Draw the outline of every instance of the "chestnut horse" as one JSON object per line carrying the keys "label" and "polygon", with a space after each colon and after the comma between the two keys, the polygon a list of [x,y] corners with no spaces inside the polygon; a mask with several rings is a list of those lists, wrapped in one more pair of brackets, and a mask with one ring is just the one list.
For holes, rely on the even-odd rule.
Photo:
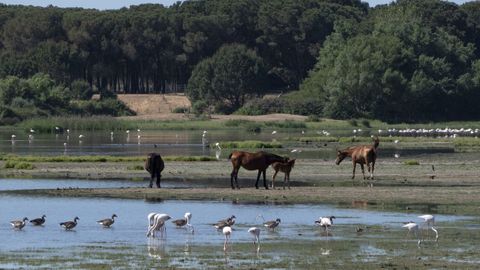
{"label": "chestnut horse", "polygon": [[156,175],[156,179],[157,177],[156,184],[157,188],[160,188],[160,184],[161,174],[164,168],[164,162],[160,154],[154,153],[149,153],[147,157],[147,159],[145,163],[145,169],[150,173],[151,177],[149,187],[152,188],[153,186],[153,180]]}
{"label": "chestnut horse", "polygon": [[364,169],[364,164],[366,164],[370,173],[370,178],[373,179],[374,170],[377,154],[376,152],[379,145],[379,140],[376,136],[372,145],[362,145],[350,147],[343,150],[339,150],[337,153],[336,164],[338,165],[347,157],[351,157],[353,164],[353,174],[352,179],[355,179],[355,175],[356,163],[360,164],[362,171],[364,179],[366,179]]}
{"label": "chestnut horse", "polygon": [[231,161],[233,168],[231,175],[231,185],[232,189],[235,189],[233,181],[235,179],[236,186],[239,190],[238,177],[238,172],[241,166],[247,170],[258,170],[257,180],[256,181],[255,186],[258,190],[258,183],[261,175],[263,172],[263,181],[265,189],[269,189],[266,182],[266,170],[272,163],[277,162],[281,162],[283,163],[288,162],[288,158],[283,157],[270,153],[262,151],[254,153],[252,153],[241,151],[233,151],[228,157]]}

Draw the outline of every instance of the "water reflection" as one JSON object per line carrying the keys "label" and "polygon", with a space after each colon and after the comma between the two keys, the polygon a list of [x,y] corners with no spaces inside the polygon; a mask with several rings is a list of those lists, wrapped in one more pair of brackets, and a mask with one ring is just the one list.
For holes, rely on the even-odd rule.
{"label": "water reflection", "polygon": [[166,247],[166,239],[158,238],[148,238],[147,243],[147,248],[149,257],[159,260],[161,260],[167,256]]}

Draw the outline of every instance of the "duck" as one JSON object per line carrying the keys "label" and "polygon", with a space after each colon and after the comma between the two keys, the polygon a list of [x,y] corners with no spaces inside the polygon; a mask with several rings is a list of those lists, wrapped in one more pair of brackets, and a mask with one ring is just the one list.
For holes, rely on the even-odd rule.
{"label": "duck", "polygon": [[118,216],[115,214],[113,214],[111,218],[107,218],[102,220],[97,221],[97,223],[102,225],[104,228],[108,228],[115,222],[114,218]]}
{"label": "duck", "polygon": [[42,215],[42,217],[41,218],[37,218],[30,220],[30,223],[32,223],[32,225],[37,226],[43,225],[44,224],[46,220],[45,219],[46,215]]}
{"label": "duck", "polygon": [[19,220],[11,221],[10,223],[14,229],[21,230],[26,224],[25,220],[26,221],[28,221],[28,218],[26,217],[24,217],[23,220]]}
{"label": "duck", "polygon": [[275,228],[280,224],[281,220],[282,219],[277,218],[276,220],[268,221],[263,224],[265,227],[274,231]]}
{"label": "duck", "polygon": [[233,226],[235,223],[235,218],[236,218],[233,214],[232,216],[226,219],[218,221],[215,225],[214,223],[213,226],[217,229],[223,229],[223,228],[228,226],[229,227]]}
{"label": "duck", "polygon": [[76,216],[73,221],[68,221],[60,223],[60,227],[61,225],[66,230],[70,230],[77,226],[77,220],[79,220],[78,216],[77,218]]}

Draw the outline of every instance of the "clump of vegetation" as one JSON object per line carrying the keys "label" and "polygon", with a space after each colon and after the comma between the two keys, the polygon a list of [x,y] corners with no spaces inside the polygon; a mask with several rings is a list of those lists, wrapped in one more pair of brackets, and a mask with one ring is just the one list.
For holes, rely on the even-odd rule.
{"label": "clump of vegetation", "polygon": [[172,112],[173,113],[187,113],[189,112],[189,108],[187,107],[177,107],[173,109]]}
{"label": "clump of vegetation", "polygon": [[404,165],[420,165],[419,161],[415,160],[406,160],[405,162],[404,160]]}
{"label": "clump of vegetation", "polygon": [[282,148],[282,144],[278,142],[266,142],[251,140],[249,141],[237,141],[221,142],[220,145],[223,148],[232,148],[230,149],[237,148],[251,149],[270,148]]}
{"label": "clump of vegetation", "polygon": [[361,123],[364,127],[371,128],[371,125],[369,120],[365,119],[364,118],[361,122]]}
{"label": "clump of vegetation", "polygon": [[89,131],[102,130],[120,130],[133,129],[137,128],[136,123],[124,120],[120,120],[110,116],[96,116],[88,117],[72,116],[70,117],[56,117],[34,118],[20,122],[17,126],[27,131],[32,128],[39,133],[53,133],[57,132],[56,127],[59,127],[62,132],[67,129],[74,130],[85,130]]}
{"label": "clump of vegetation", "polygon": [[132,166],[127,166],[127,170],[133,170],[131,171],[140,170],[144,170],[144,166],[140,165],[134,165]]}
{"label": "clump of vegetation", "polygon": [[27,170],[31,170],[35,168],[35,167],[32,163],[26,162],[11,161],[7,161],[6,163],[5,161],[4,168],[7,169],[12,169]]}
{"label": "clump of vegetation", "polygon": [[292,129],[295,128],[299,129],[302,128],[306,128],[306,126],[305,122],[296,121],[292,120],[287,120],[283,121],[277,121],[265,122],[264,125],[268,127],[281,128],[288,128]]}
{"label": "clump of vegetation", "polygon": [[307,119],[307,122],[320,122],[321,120],[320,116],[316,115],[309,115]]}
{"label": "clump of vegetation", "polygon": [[358,125],[358,121],[355,119],[352,119],[348,120],[348,123],[352,126],[357,127]]}

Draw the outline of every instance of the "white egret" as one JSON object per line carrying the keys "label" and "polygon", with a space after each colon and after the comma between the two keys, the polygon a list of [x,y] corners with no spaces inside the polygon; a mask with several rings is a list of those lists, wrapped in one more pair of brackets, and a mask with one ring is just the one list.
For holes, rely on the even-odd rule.
{"label": "white egret", "polygon": [[277,132],[275,129],[273,132],[272,130],[272,135],[276,134]]}

